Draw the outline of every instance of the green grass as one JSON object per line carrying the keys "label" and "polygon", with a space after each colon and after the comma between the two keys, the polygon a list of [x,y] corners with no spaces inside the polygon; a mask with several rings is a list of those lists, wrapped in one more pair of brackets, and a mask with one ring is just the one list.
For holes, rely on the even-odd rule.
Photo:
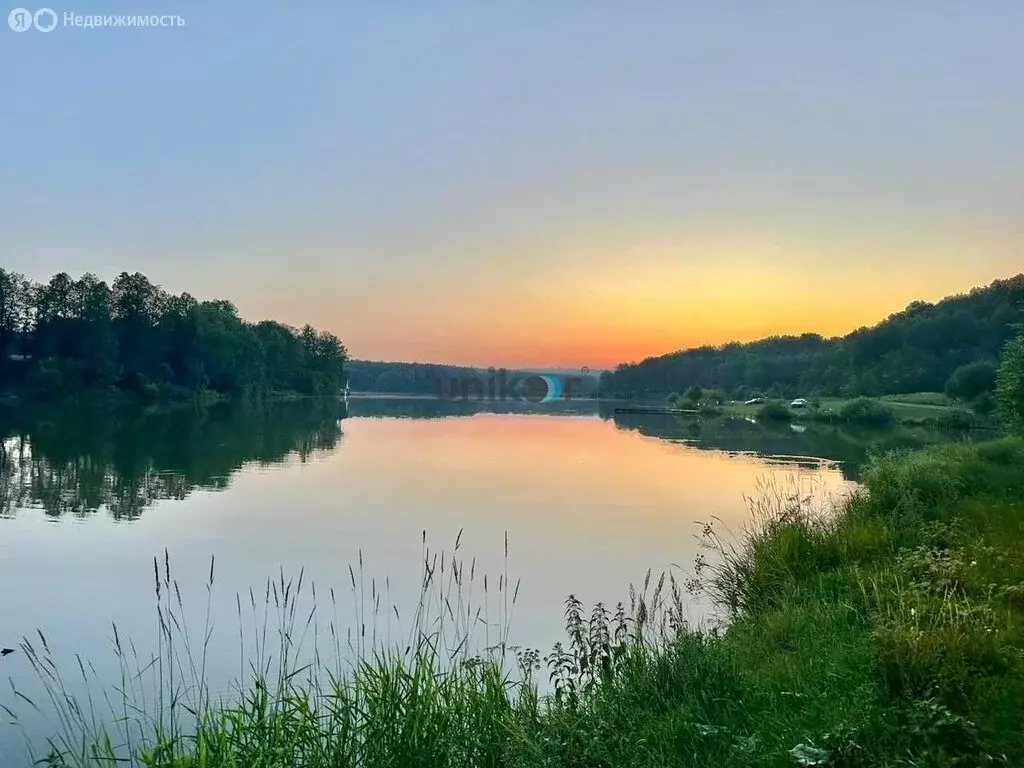
{"label": "green grass", "polygon": [[[916,395],[906,395],[886,396],[879,399],[892,409],[897,420],[903,422],[911,421],[918,422],[930,420],[955,411],[964,410],[953,403],[949,401],[943,396],[931,396],[931,393],[920,393]],[[839,411],[848,401],[840,400],[836,401],[823,401],[823,408],[833,408]]]}
{"label": "green grass", "polygon": [[[266,614],[277,615],[277,652],[263,652],[235,702],[214,702],[204,690],[202,674],[186,675],[187,685],[167,683],[160,707],[142,712],[128,695],[109,697],[122,719],[110,734],[93,727],[86,704],[64,696],[44,642],[21,644],[49,686],[65,728],[52,742],[51,765],[111,765],[114,757],[166,768],[234,766],[572,766],[833,766],[1024,766],[1024,439],[1007,439],[975,445],[962,443],[876,458],[865,472],[865,489],[830,511],[809,509],[807,498],[775,488],[752,501],[752,526],[737,535],[710,521],[701,533],[708,550],[686,581],[649,575],[616,610],[586,609],[572,597],[566,603],[566,640],[546,655],[507,648],[501,633],[485,650],[469,650],[476,610],[466,598],[474,577],[450,558],[444,567],[426,554],[422,598],[408,646],[359,645],[355,669],[335,672],[339,638],[333,624],[305,667],[300,660],[303,635],[316,638],[316,620],[295,614],[295,600],[304,587],[281,580],[266,590]],[[155,576],[164,629],[161,670],[201,669],[202,650],[183,643],[180,604],[166,563]],[[728,620],[717,629],[694,631],[681,620],[688,591],[711,595]],[[515,593],[502,577],[497,604],[514,607]],[[126,692],[137,679],[125,656]],[[255,597],[247,610],[260,614]],[[511,607],[498,620],[507,625]]]}
{"label": "green grass", "polygon": [[[999,426],[994,418],[981,418],[940,393],[913,393],[902,395],[888,395],[873,399],[892,411],[894,423],[915,426],[928,426],[958,428],[977,427],[989,428]],[[792,418],[798,420],[845,421],[843,410],[857,398],[822,397],[816,399],[817,408],[809,407],[789,410]],[[729,403],[720,407],[720,413],[729,416],[758,419],[765,405],[746,405],[742,403]],[[788,408],[789,399],[767,403],[773,407]]]}
{"label": "green grass", "polygon": [[943,407],[952,407],[957,406],[955,402],[943,393],[937,392],[920,392],[881,396],[881,399],[892,403],[905,404],[913,404],[926,406]]}

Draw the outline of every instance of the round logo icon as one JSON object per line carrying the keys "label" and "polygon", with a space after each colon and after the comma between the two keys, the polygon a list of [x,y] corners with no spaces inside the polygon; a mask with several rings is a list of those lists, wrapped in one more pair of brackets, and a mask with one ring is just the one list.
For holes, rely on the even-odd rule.
{"label": "round logo icon", "polygon": [[532,403],[548,403],[562,397],[563,388],[561,380],[557,377],[549,375],[531,375],[522,382],[522,395],[525,400]]}
{"label": "round logo icon", "polygon": [[51,32],[58,24],[57,14],[51,8],[41,8],[35,12],[33,19],[35,27],[41,32]]}
{"label": "round logo icon", "polygon": [[16,32],[25,32],[32,28],[33,24],[33,13],[27,9],[23,8],[16,8],[11,10],[8,16],[8,23],[10,28]]}

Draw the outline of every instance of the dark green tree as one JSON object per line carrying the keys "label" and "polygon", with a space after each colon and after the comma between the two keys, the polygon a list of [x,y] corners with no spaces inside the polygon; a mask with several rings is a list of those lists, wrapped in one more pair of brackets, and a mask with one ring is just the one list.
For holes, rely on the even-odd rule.
{"label": "dark green tree", "polygon": [[107,284],[91,274],[85,274],[73,284],[72,290],[74,310],[73,345],[74,354],[82,367],[84,386],[95,387],[107,386],[115,380],[117,372],[117,345],[111,315],[111,292]]}
{"label": "dark green tree", "polygon": [[122,381],[128,389],[135,389],[142,385],[150,375],[154,376],[159,348],[158,339],[155,328],[162,291],[140,273],[129,274],[123,271],[114,282],[112,288],[112,316],[117,342]]}
{"label": "dark green tree", "polygon": [[29,325],[33,302],[31,286],[22,274],[0,269],[0,381],[10,372],[11,355],[22,353],[22,341],[24,333]]}
{"label": "dark green tree", "polygon": [[704,397],[704,390],[699,386],[692,386],[687,388],[683,396],[683,399],[694,404],[699,404]]}
{"label": "dark green tree", "polygon": [[995,389],[996,377],[996,366],[986,361],[981,361],[961,366],[955,370],[946,383],[944,390],[947,396],[962,401],[971,401],[986,392],[990,392]]}
{"label": "dark green tree", "polygon": [[1008,429],[1016,433],[1024,434],[1024,328],[1017,336],[1006,345],[997,374],[996,397],[1001,415]]}

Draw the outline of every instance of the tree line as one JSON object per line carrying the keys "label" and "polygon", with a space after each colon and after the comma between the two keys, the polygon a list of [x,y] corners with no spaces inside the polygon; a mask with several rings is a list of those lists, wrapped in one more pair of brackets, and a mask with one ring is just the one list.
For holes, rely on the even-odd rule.
{"label": "tree line", "polygon": [[975,394],[979,382],[985,387],[994,387],[994,371],[1003,350],[1024,318],[1024,274],[933,303],[917,301],[873,327],[857,329],[846,336],[828,339],[812,333],[795,336],[777,336],[753,342],[699,347],[621,365],[601,377],[602,395],[653,396],[684,391],[692,386],[720,389],[737,399],[758,395],[786,397],[822,394],[850,397],[946,390],[955,395],[961,390]]}
{"label": "tree line", "polygon": [[[596,376],[575,372],[518,369],[484,368],[424,363],[353,360],[347,364],[349,386],[353,392],[420,395],[451,399],[501,399],[502,380],[517,392],[522,392],[523,384],[539,376],[551,375],[559,379],[568,390],[568,399],[596,396],[598,381]],[[493,385],[494,397],[490,394]]]}
{"label": "tree line", "polygon": [[438,387],[443,387],[447,381],[456,381],[485,376],[486,372],[477,368],[436,364],[354,360],[347,365],[349,388],[357,392],[401,394],[438,395]]}
{"label": "tree line", "polygon": [[76,280],[61,272],[44,284],[31,282],[22,274],[0,269],[0,391],[18,391],[37,396],[58,396],[82,391],[114,387],[149,398],[164,392],[181,394],[211,391],[228,395],[258,395],[274,392],[292,392],[308,395],[336,394],[344,385],[346,349],[336,335],[307,326],[298,329],[270,320],[253,323],[241,319],[235,306],[228,300],[201,301],[186,293],[171,295],[140,273],[121,273],[110,285],[89,273]]}

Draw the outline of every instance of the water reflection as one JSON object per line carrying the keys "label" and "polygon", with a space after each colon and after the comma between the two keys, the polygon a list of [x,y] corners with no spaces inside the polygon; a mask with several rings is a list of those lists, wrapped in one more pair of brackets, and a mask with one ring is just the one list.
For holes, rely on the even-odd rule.
{"label": "water reflection", "polygon": [[158,499],[184,499],[196,488],[215,490],[227,488],[231,475],[247,464],[266,466],[281,463],[292,457],[303,463],[318,453],[334,449],[342,438],[341,423],[346,407],[337,400],[314,400],[242,406],[225,404],[203,409],[187,408],[152,414],[138,408],[80,409],[69,407],[41,413],[23,409],[0,411],[0,516],[12,516],[19,507],[40,507],[49,517],[85,517],[104,509],[116,520],[135,520]]}
{"label": "water reflection", "polygon": [[353,399],[350,404],[351,416],[366,417],[426,419],[475,416],[484,413],[532,415],[593,416],[613,423],[617,428],[672,442],[683,442],[695,448],[747,455],[811,469],[819,467],[823,460],[839,465],[845,479],[857,481],[871,452],[919,448],[958,437],[948,432],[920,427],[896,427],[882,430],[812,422],[807,424],[758,422],[752,419],[628,412],[619,409],[626,404],[615,401],[575,400],[541,404],[518,401],[498,402],[394,397],[383,399]]}
{"label": "water reflection", "polygon": [[496,402],[393,397],[389,398],[354,398],[346,404],[336,400],[311,400],[242,406],[225,404],[205,409],[187,408],[155,414],[136,408],[96,409],[67,407],[42,411],[8,408],[0,411],[0,517],[12,517],[19,508],[40,508],[51,518],[88,516],[102,509],[116,520],[135,520],[157,500],[186,498],[194,489],[221,490],[228,486],[231,476],[248,464],[267,467],[293,458],[301,463],[337,447],[342,436],[341,420],[349,416],[372,419],[438,419],[467,418],[482,415],[585,417],[610,422],[618,429],[702,449],[749,456],[808,469],[820,467],[823,461],[839,465],[846,480],[857,480],[870,451],[917,447],[951,438],[948,434],[919,428],[876,431],[823,424],[764,424],[736,418],[711,418],[622,412],[613,401],[574,400],[543,404],[518,401]]}
{"label": "water reflection", "polygon": [[782,461],[810,468],[817,466],[824,459],[837,463],[847,480],[859,481],[863,467],[871,453],[902,449],[914,449],[956,438],[955,434],[938,430],[915,427],[898,427],[880,430],[821,423],[794,424],[786,423],[761,423],[741,418],[701,418],[682,416],[614,412],[614,405],[602,410],[602,415],[613,420],[617,427],[675,442],[685,442],[694,448],[716,450],[734,454],[751,454],[770,461]]}
{"label": "water reflection", "polygon": [[423,397],[395,397],[352,397],[348,402],[350,415],[354,417],[383,418],[406,418],[427,419],[451,417],[464,417],[487,413],[494,414],[512,414],[597,416],[602,406],[597,400],[581,399],[558,400],[548,403],[534,403],[524,400],[499,400]]}

